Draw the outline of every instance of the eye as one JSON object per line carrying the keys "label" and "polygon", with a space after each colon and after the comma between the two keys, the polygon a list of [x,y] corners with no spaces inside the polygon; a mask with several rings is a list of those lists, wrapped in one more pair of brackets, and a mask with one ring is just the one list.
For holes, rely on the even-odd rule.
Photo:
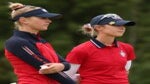
{"label": "eye", "polygon": [[50,18],[44,17],[39,17],[37,18],[44,19],[48,19]]}

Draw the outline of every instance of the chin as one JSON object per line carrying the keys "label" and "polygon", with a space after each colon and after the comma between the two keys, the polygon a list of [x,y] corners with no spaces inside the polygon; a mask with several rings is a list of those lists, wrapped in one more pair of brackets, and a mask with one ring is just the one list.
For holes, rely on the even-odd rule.
{"label": "chin", "polygon": [[124,35],[122,34],[120,35],[116,35],[116,37],[122,37]]}
{"label": "chin", "polygon": [[45,31],[49,29],[47,28],[42,28],[41,31]]}

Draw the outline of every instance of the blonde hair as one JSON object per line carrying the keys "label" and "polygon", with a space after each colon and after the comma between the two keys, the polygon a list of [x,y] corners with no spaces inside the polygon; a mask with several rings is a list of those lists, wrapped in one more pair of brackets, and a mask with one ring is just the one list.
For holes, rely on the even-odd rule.
{"label": "blonde hair", "polygon": [[[13,18],[21,14],[31,11],[36,9],[40,9],[42,7],[38,7],[29,5],[24,5],[20,3],[15,3],[9,2],[9,7],[12,11],[10,15],[11,15],[11,18]],[[14,21],[15,29],[18,29],[21,25],[17,20],[15,23]]]}
{"label": "blonde hair", "polygon": [[94,27],[92,27],[90,23],[86,23],[88,24],[84,24],[81,29],[83,32],[83,34],[90,35],[92,37],[96,36],[97,34],[97,33]]}

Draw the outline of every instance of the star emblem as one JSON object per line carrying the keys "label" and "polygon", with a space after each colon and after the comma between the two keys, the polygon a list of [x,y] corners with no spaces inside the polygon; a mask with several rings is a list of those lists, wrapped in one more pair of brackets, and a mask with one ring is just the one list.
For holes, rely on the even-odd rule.
{"label": "star emblem", "polygon": [[121,49],[120,54],[123,58],[124,57],[126,56],[126,53],[122,50]]}

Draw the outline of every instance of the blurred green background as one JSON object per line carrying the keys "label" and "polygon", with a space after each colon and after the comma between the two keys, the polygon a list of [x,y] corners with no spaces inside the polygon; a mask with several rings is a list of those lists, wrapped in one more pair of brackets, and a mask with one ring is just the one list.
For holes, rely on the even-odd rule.
{"label": "blurred green background", "polygon": [[8,9],[8,2],[18,2],[29,5],[33,5],[40,6],[45,8],[49,11],[63,14],[63,18],[62,19],[53,21],[53,22],[54,23],[49,26],[49,30],[46,32],[42,32],[42,36],[52,44],[57,52],[65,58],[66,54],[75,46],[89,39],[90,38],[84,35],[79,31],[82,25],[89,22],[91,18],[97,15],[105,13],[116,13],[123,17],[124,19],[136,21],[137,25],[136,26],[132,28],[128,28],[125,34],[122,38],[117,38],[120,40],[125,42],[130,43],[134,46],[137,58],[134,60],[130,73],[129,77],[131,84],[150,84],[150,52],[150,20],[150,0],[0,0],[0,52],[0,84],[8,84],[12,82],[16,81],[16,77],[13,73],[13,68],[12,70],[11,66],[7,60],[4,56],[4,44],[5,40],[9,38],[12,34],[13,28],[13,23],[9,20],[10,16],[10,9]]}

